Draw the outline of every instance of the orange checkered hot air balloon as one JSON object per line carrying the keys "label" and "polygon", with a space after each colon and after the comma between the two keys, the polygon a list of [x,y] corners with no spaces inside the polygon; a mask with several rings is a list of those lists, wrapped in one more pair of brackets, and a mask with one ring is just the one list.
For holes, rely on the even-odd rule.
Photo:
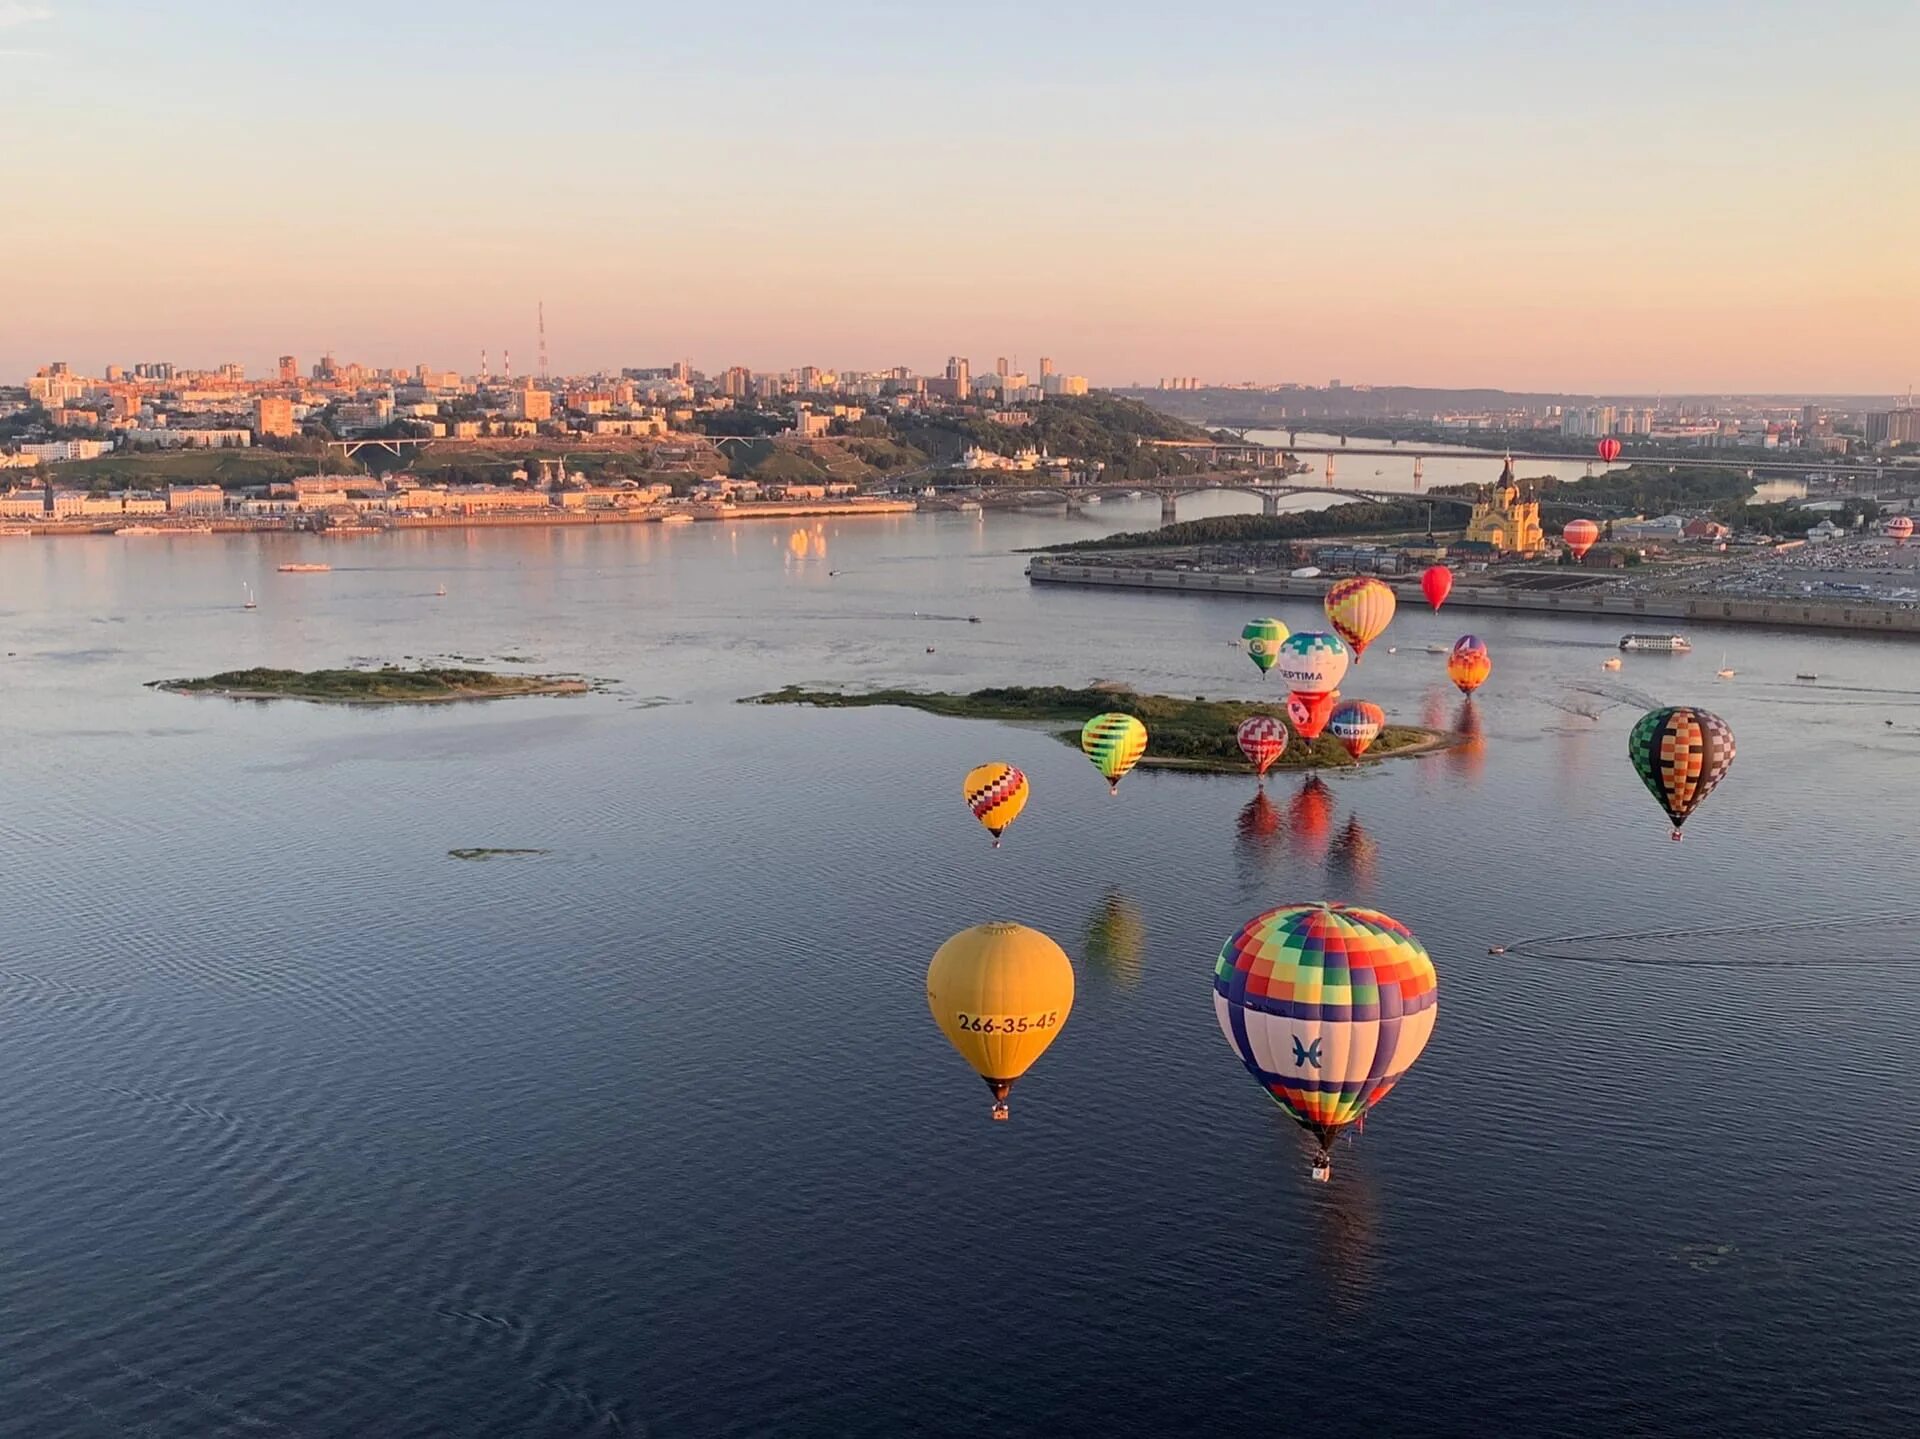
{"label": "orange checkered hot air balloon", "polygon": [[1324,603],[1325,611],[1334,629],[1347,644],[1357,664],[1365,650],[1386,628],[1394,616],[1397,604],[1393,589],[1380,580],[1367,575],[1339,581],[1328,590]]}
{"label": "orange checkered hot air balloon", "polygon": [[1658,709],[1645,714],[1635,725],[1628,740],[1629,757],[1644,784],[1666,811],[1672,823],[1672,839],[1681,840],[1684,822],[1727,774],[1735,755],[1734,734],[1723,719],[1706,711],[1684,706]]}
{"label": "orange checkered hot air balloon", "polygon": [[963,793],[973,814],[992,836],[994,847],[998,848],[1004,831],[1022,811],[1030,793],[1029,781],[1021,770],[1005,762],[993,762],[971,769],[963,780]]}

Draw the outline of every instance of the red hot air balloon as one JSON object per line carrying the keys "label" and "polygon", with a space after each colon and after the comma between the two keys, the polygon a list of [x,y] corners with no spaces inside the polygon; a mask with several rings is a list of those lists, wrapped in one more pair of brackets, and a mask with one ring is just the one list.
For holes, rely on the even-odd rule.
{"label": "red hot air balloon", "polygon": [[1325,728],[1339,698],[1339,691],[1309,695],[1296,693],[1290,696],[1287,704],[1288,716],[1296,732],[1304,739],[1310,741],[1317,739]]}
{"label": "red hot air balloon", "polygon": [[1423,595],[1434,611],[1438,611],[1450,593],[1453,583],[1453,573],[1446,565],[1434,565],[1427,568],[1422,574],[1420,583]]}
{"label": "red hot air balloon", "polygon": [[1281,721],[1266,715],[1253,715],[1242,722],[1237,731],[1237,743],[1258,776],[1263,778],[1267,770],[1284,752],[1287,741],[1287,732]]}
{"label": "red hot air balloon", "polygon": [[1599,538],[1601,533],[1600,527],[1590,519],[1575,519],[1564,526],[1562,538],[1577,561],[1581,560]]}
{"label": "red hot air balloon", "polygon": [[1596,453],[1603,462],[1610,464],[1620,455],[1622,446],[1617,438],[1607,437],[1600,440],[1596,446]]}

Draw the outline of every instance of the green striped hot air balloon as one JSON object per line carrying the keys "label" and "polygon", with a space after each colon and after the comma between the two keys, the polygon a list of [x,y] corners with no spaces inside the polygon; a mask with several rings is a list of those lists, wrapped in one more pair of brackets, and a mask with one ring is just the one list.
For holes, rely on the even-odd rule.
{"label": "green striped hot air balloon", "polygon": [[1268,617],[1251,620],[1243,627],[1242,634],[1250,658],[1263,675],[1272,669],[1278,657],[1280,647],[1289,637],[1289,630],[1280,620]]}
{"label": "green striped hot air balloon", "polygon": [[1104,713],[1087,722],[1081,733],[1081,747],[1110,785],[1110,791],[1117,792],[1118,781],[1134,767],[1148,744],[1147,726],[1133,716],[1122,713]]}

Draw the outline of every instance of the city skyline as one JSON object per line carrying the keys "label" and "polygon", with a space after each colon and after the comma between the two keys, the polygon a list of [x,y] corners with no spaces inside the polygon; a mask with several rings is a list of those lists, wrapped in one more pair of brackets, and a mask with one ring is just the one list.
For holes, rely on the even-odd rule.
{"label": "city skyline", "polygon": [[1783,6],[1559,6],[1546,26],[1393,7],[1369,16],[1217,5],[1198,15],[1131,6],[1034,12],[989,3],[949,17],[737,6],[728,25],[660,25],[589,3],[566,29],[529,24],[517,8],[426,4],[399,15],[353,3],[288,19],[209,3],[157,14],[119,3],[0,3],[16,194],[30,196],[38,222],[0,233],[8,322],[0,331],[0,375],[14,381],[54,358],[91,371],[144,358],[267,372],[278,354],[350,353],[371,365],[476,368],[481,350],[533,371],[541,300],[556,374],[665,363],[937,368],[945,354],[1056,356],[1104,387],[1192,374],[1214,382],[1360,382],[1571,393],[1903,393],[1920,375],[1920,282],[1901,238],[1920,217],[1920,184],[1895,151],[1920,15],[1886,3],[1830,6],[1814,32]]}

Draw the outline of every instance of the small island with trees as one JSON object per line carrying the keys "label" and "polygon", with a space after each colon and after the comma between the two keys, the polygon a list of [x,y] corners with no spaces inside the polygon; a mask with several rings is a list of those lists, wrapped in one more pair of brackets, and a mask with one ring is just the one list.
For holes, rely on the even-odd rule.
{"label": "small island with trees", "polygon": [[[1057,740],[1078,746],[1083,723],[1103,712],[1129,713],[1145,723],[1150,737],[1141,765],[1199,772],[1245,774],[1253,770],[1239,750],[1236,733],[1241,721],[1260,713],[1286,722],[1284,694],[1270,701],[1214,700],[1139,693],[1123,686],[987,688],[967,694],[890,689],[861,692],[809,689],[796,685],[744,699],[743,703],[808,705],[826,708],[886,706],[910,708],[941,716],[1048,725]],[[1426,753],[1452,745],[1456,737],[1446,732],[1408,725],[1386,725],[1362,760],[1353,760],[1339,742],[1325,733],[1312,743],[1302,740],[1289,723],[1287,751],[1271,766],[1272,771],[1349,767],[1383,757]],[[1068,722],[1070,729],[1050,728]]]}
{"label": "small island with trees", "polygon": [[587,680],[545,675],[503,674],[467,668],[409,668],[389,666],[370,669],[339,669],[308,671],[256,668],[224,672],[200,678],[151,681],[148,686],[176,693],[250,700],[288,699],[327,703],[368,704],[429,703],[496,699],[520,696],[579,694],[590,689]]}

